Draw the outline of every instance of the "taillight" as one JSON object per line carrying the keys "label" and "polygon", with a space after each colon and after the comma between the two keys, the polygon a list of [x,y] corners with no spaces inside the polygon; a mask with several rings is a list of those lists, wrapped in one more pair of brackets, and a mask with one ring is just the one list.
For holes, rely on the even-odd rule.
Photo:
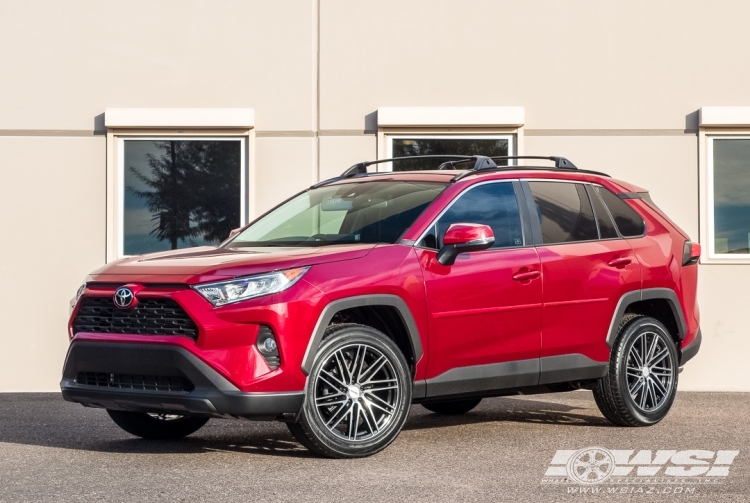
{"label": "taillight", "polygon": [[686,241],[684,245],[683,254],[683,266],[689,265],[697,263],[700,257],[701,253],[701,246],[699,243],[695,243],[691,241]]}

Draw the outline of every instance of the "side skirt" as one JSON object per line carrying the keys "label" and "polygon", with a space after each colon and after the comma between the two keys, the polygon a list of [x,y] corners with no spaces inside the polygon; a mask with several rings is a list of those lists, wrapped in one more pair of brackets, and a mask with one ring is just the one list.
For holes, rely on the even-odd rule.
{"label": "side skirt", "polygon": [[[413,400],[419,401],[462,396],[495,396],[505,394],[514,394],[526,388],[534,392],[565,391],[576,387],[549,388],[545,386],[594,380],[602,377],[607,373],[608,362],[598,362],[580,354],[570,354],[542,358],[455,368],[433,378],[415,382],[413,389]],[[544,388],[536,390],[531,389],[539,386]]]}

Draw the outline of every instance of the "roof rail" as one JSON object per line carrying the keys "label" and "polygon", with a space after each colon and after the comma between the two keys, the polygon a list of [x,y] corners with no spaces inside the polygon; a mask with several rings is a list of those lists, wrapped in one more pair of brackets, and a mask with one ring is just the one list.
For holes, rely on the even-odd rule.
{"label": "roof rail", "polygon": [[[367,167],[371,165],[396,161],[420,159],[451,159],[437,166],[439,170],[454,168],[458,165],[471,162],[475,163],[467,171],[451,179],[453,183],[471,175],[489,171],[522,170],[546,170],[577,171],[583,173],[593,174],[610,177],[608,174],[596,171],[580,170],[567,158],[558,156],[493,156],[467,155],[417,155],[375,160],[357,163],[346,170],[339,176],[319,182],[310,188],[316,188],[337,181],[350,178],[377,174],[367,172]],[[504,160],[517,160],[515,159],[554,160],[555,166],[547,168],[543,167],[508,165],[498,166],[495,161]]]}
{"label": "roof rail", "polygon": [[[496,160],[526,159],[545,160],[550,160],[555,162],[554,169],[578,169],[574,164],[565,157],[553,156],[493,156],[489,159]],[[445,169],[456,166],[454,164],[460,164],[467,161],[460,160],[458,161],[448,161],[440,165],[437,169]],[[470,169],[477,169],[475,167]]]}
{"label": "roof rail", "polygon": [[367,173],[367,167],[371,165],[395,161],[421,159],[456,159],[465,162],[474,161],[474,165],[471,169],[479,169],[496,168],[497,164],[490,157],[474,155],[475,156],[463,155],[418,155],[416,156],[408,156],[367,161],[358,163],[345,170],[340,176],[325,180],[311,186],[311,188],[319,187],[335,181],[351,178],[357,176],[365,176],[376,173]]}
{"label": "roof rail", "polygon": [[[454,177],[450,182],[455,182],[472,175],[487,171],[522,170],[548,170],[575,171],[583,173],[594,174],[609,177],[608,174],[596,171],[586,170],[580,170],[570,161],[567,158],[558,156],[494,156],[489,159],[496,160],[525,159],[533,159],[550,160],[555,162],[554,168],[550,168],[526,166],[518,166],[512,165],[481,168],[477,169],[476,167],[470,169],[466,172]],[[441,165],[438,169],[444,169],[445,165],[461,164],[464,161],[450,161]]]}

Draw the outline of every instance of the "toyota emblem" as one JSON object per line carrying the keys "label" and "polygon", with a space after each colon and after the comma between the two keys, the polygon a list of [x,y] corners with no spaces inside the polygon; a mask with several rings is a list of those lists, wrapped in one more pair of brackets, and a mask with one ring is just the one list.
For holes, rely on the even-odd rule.
{"label": "toyota emblem", "polygon": [[117,289],[114,294],[113,299],[115,306],[121,309],[125,309],[127,308],[134,307],[135,303],[135,296],[133,292],[130,288],[124,286]]}

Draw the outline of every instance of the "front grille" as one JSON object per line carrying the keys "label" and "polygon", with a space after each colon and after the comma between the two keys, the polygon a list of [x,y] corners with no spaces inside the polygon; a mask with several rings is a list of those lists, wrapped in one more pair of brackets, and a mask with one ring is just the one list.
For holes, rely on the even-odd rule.
{"label": "front grille", "polygon": [[194,389],[194,385],[188,380],[182,377],[166,376],[158,376],[131,374],[121,374],[94,372],[78,372],[76,376],[76,383],[82,385],[113,388],[168,392],[189,392]]}
{"label": "front grille", "polygon": [[85,332],[123,334],[164,335],[180,335],[197,339],[198,329],[194,322],[176,301],[165,298],[140,298],[135,308],[127,309],[118,309],[114,304],[113,297],[83,297],[80,302],[80,306],[73,323],[73,333]]}

